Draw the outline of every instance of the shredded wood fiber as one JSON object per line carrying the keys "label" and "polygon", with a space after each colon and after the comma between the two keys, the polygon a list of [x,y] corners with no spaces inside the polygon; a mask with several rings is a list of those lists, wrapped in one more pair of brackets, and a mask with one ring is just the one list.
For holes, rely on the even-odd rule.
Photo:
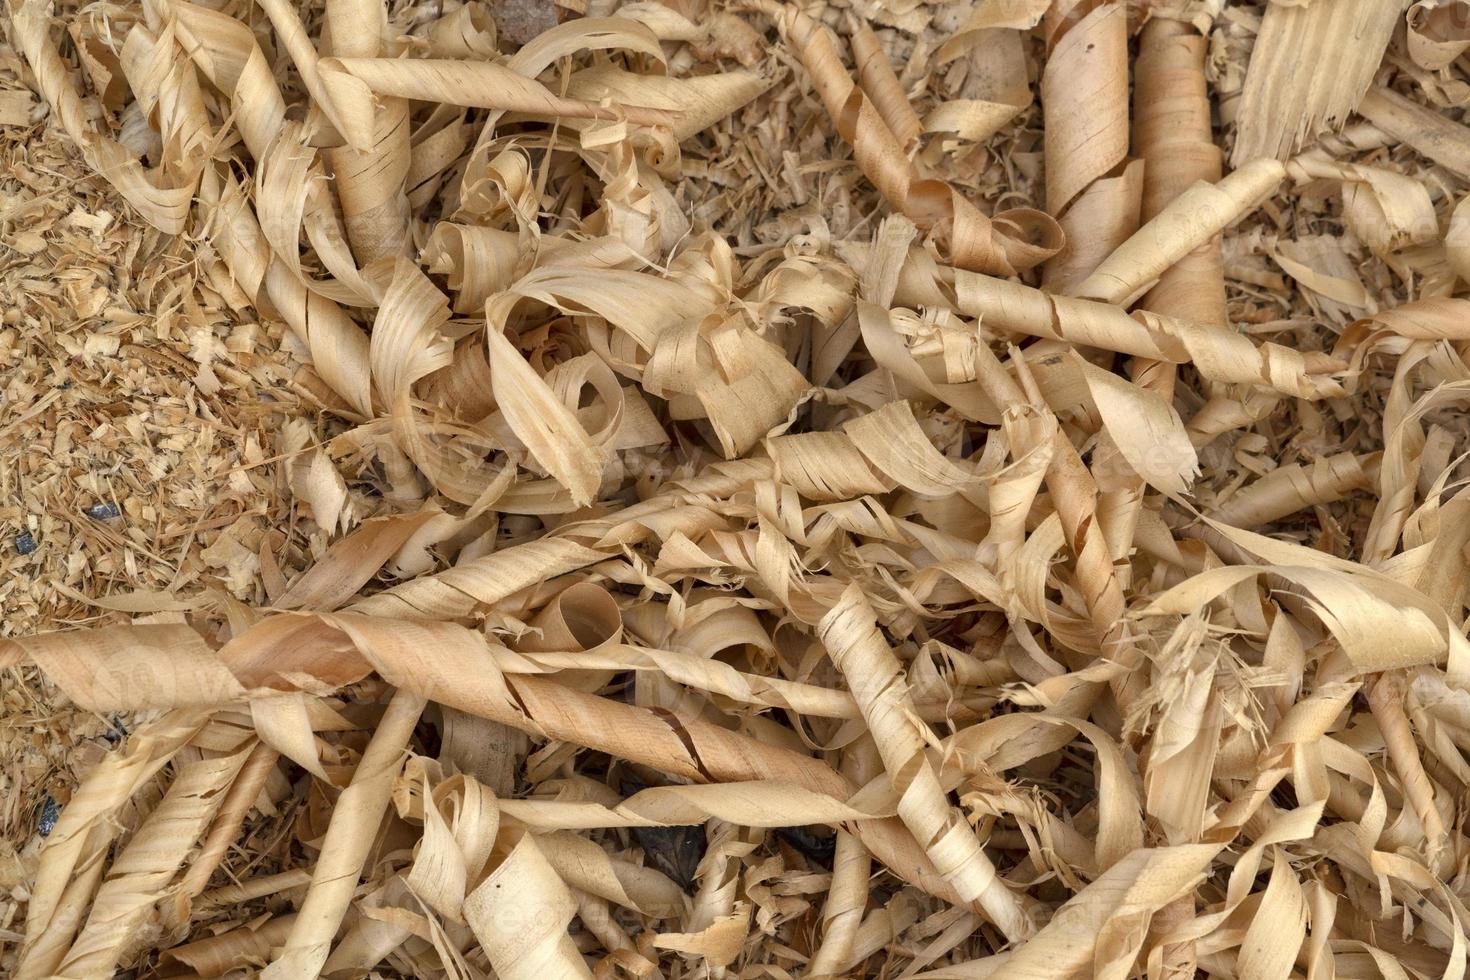
{"label": "shredded wood fiber", "polygon": [[1470,4],[1455,0],[837,2],[229,0],[7,1],[0,64],[0,395],[0,976],[17,977],[863,978],[1464,978],[1470,868],[1470,592],[1470,219]]}

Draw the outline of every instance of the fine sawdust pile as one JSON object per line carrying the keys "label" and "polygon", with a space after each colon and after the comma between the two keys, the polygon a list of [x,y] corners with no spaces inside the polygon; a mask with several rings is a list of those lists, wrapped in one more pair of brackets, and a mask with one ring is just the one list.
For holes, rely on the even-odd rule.
{"label": "fine sawdust pile", "polygon": [[440,977],[1463,978],[1467,961],[1470,765],[1470,463],[1470,302],[1454,295],[1470,277],[1470,3],[1458,0],[832,2],[443,2],[180,0],[78,4],[9,0],[1,60],[0,447],[0,975],[35,977]]}

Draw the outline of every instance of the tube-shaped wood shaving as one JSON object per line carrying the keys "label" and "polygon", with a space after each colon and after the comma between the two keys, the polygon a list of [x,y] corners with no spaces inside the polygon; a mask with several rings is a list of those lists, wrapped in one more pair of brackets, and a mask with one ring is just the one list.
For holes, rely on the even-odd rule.
{"label": "tube-shaped wood shaving", "polygon": [[1126,306],[1159,278],[1161,274],[1197,248],[1209,243],[1223,230],[1274,193],[1286,176],[1286,168],[1276,161],[1262,159],[1247,164],[1213,184],[1201,182],[1178,194],[1114,251],[1074,290],[1080,296]]}
{"label": "tube-shaped wood shaving", "polygon": [[330,953],[332,941],[347,911],[390,796],[405,745],[426,703],[423,697],[402,690],[395,694],[356,770],[351,784],[344,790],[301,909],[282,948],[261,976],[268,978],[318,974]]}
{"label": "tube-shaped wood shaving", "polygon": [[[364,267],[379,259],[403,254],[410,240],[409,207],[404,185],[410,166],[409,105],[405,100],[383,99],[375,116],[371,149],[360,152],[348,146],[333,151],[331,158],[334,178],[343,210],[343,219],[358,263]],[[332,53],[338,57],[374,57],[381,53],[387,29],[384,9],[378,4],[356,0],[334,0],[325,11],[332,40]]]}
{"label": "tube-shaped wood shaving", "polygon": [[280,754],[268,745],[258,743],[250,752],[220,803],[208,832],[193,863],[189,865],[178,885],[174,898],[177,920],[188,920],[190,903],[206,888],[210,879],[239,833],[245,819],[279,760]]}
{"label": "tube-shaped wood shaving", "polygon": [[1332,502],[1354,492],[1375,485],[1379,459],[1375,457],[1361,458],[1352,453],[1320,458],[1309,467],[1293,464],[1280,467],[1238,492],[1211,515],[1225,523],[1248,528],[1267,524],[1306,508]]}
{"label": "tube-shaped wood shaving", "polygon": [[[1153,219],[1194,182],[1219,180],[1221,153],[1212,140],[1211,113],[1204,72],[1205,40],[1179,21],[1160,18],[1145,24],[1136,63],[1134,150],[1145,166],[1141,216],[1145,221]],[[1218,326],[1226,322],[1224,280],[1218,236],[1184,256],[1161,274],[1159,281],[1142,301],[1142,306],[1157,313]],[[1093,470],[1102,473],[1100,508],[1102,525],[1115,561],[1125,560],[1132,546],[1143,497],[1143,484],[1111,463],[1124,454],[1107,441]],[[1157,393],[1167,402],[1173,401],[1177,369],[1175,364],[1138,357],[1130,363],[1130,375],[1138,386]],[[1126,584],[1131,569],[1122,566],[1118,571]]]}
{"label": "tube-shaped wood shaving", "polygon": [[533,980],[551,975],[570,977],[592,977],[565,928],[575,912],[577,903],[530,835],[525,835],[465,902],[466,916],[498,975],[510,980]]}
{"label": "tube-shaped wood shaving", "polygon": [[860,22],[850,38],[859,84],[866,95],[871,99],[878,114],[906,152],[913,146],[922,131],[923,127],[875,34],[869,24]]}
{"label": "tube-shaped wood shaving", "polygon": [[[1141,210],[1144,221],[1150,221],[1197,181],[1216,183],[1221,179],[1222,155],[1213,138],[1210,103],[1205,75],[1206,39],[1177,21],[1159,18],[1144,25],[1135,70],[1135,152],[1146,164]],[[1146,309],[1198,322],[1221,325],[1227,318],[1220,240],[1216,236],[1181,258],[1160,275],[1160,280],[1141,302]]]}
{"label": "tube-shaped wood shaving", "polygon": [[[905,265],[896,298],[909,303],[951,302],[966,315],[978,317],[992,327],[1034,337],[1054,339],[1172,363],[1193,362],[1200,373],[1211,380],[1236,384],[1256,384],[1311,399],[1330,397],[1341,390],[1341,385],[1326,374],[1340,365],[1319,354],[1310,358],[1275,344],[1257,346],[1243,336],[1225,328],[1143,311],[1131,316],[1118,307],[1101,301],[1054,296],[1028,286],[962,270],[945,270],[915,262]],[[945,300],[945,280],[952,281],[952,300]]]}
{"label": "tube-shaped wood shaving", "polygon": [[1033,929],[1022,903],[1006,888],[961,816],[951,811],[943,797],[934,769],[924,756],[924,740],[904,715],[912,713],[911,695],[905,690],[898,663],[879,634],[870,609],[859,591],[850,589],[819,626],[819,635],[833,661],[849,680],[877,744],[895,791],[900,795],[899,814],[944,877],[952,883],[964,901],[976,900],[1010,939],[1025,937]]}
{"label": "tube-shaped wood shaving", "polygon": [[1409,100],[1390,90],[1373,87],[1362,99],[1358,111],[1376,127],[1415,149],[1431,160],[1462,176],[1470,175],[1470,135],[1440,113]]}
{"label": "tube-shaped wood shaving", "polygon": [[1066,3],[1052,8],[1051,15],[1062,23],[1051,25],[1051,48],[1041,80],[1041,99],[1045,120],[1045,152],[1047,211],[1057,218],[1066,237],[1066,247],[1046,264],[1043,284],[1050,292],[1071,293],[1097,265],[1137,228],[1144,167],[1127,159],[1130,132],[1127,9],[1123,3],[1104,2],[1073,23]]}
{"label": "tube-shaped wood shaving", "polygon": [[871,864],[868,854],[856,836],[839,830],[833,858],[833,880],[823,912],[823,930],[820,947],[807,966],[812,977],[837,976],[852,960],[854,942],[868,898],[868,881]]}

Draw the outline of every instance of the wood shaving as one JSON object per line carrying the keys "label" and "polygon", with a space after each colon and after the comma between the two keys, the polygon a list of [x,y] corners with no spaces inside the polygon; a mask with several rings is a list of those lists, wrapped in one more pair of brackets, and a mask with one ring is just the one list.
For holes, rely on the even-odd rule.
{"label": "wood shaving", "polygon": [[0,397],[0,974],[13,977],[878,978],[1464,977],[1470,771],[1470,497],[1466,496],[1470,335],[1468,4],[1427,0],[832,2],[371,3],[366,0],[149,0],[137,5],[11,0],[0,50]]}

